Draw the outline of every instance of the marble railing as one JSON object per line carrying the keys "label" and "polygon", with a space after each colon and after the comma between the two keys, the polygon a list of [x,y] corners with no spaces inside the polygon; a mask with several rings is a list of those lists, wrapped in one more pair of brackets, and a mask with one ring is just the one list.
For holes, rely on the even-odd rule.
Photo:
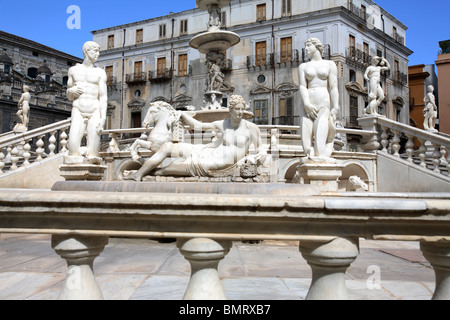
{"label": "marble railing", "polygon": [[[242,186],[245,191],[233,186],[202,184],[184,184],[186,194],[179,191],[180,186],[143,183],[63,182],[56,184],[53,191],[20,191],[7,190],[0,192],[0,233],[45,234],[52,235],[51,247],[67,262],[67,278],[61,288],[60,299],[102,299],[103,295],[96,282],[93,266],[95,258],[102,253],[110,237],[119,236],[135,238],[176,238],[179,251],[191,264],[191,278],[184,296],[186,300],[226,299],[218,271],[218,265],[227,255],[235,240],[287,240],[300,242],[299,253],[306,259],[312,270],[312,280],[307,299],[345,299],[349,297],[345,282],[345,272],[359,256],[359,239],[409,241],[420,242],[423,254],[433,267],[436,274],[436,285],[433,299],[450,299],[450,194],[337,194],[333,196],[321,196],[301,185]],[[169,188],[178,188],[176,193]]]}
{"label": "marble railing", "polygon": [[23,133],[17,134],[12,133],[3,136],[0,140],[0,177],[4,172],[3,170],[7,164],[9,172],[14,171],[23,166],[25,167],[34,162],[39,162],[48,157],[53,157],[59,153],[65,153],[67,149],[68,130],[71,123],[70,119],[62,121]]}
{"label": "marble railing", "polygon": [[364,142],[364,151],[373,152],[380,150],[412,164],[414,163],[423,168],[427,168],[438,174],[449,175],[450,171],[450,140],[448,137],[435,133],[423,130],[404,124],[397,122],[382,116],[371,116],[358,119],[360,126],[364,129],[372,131],[377,133],[371,136],[368,136]]}

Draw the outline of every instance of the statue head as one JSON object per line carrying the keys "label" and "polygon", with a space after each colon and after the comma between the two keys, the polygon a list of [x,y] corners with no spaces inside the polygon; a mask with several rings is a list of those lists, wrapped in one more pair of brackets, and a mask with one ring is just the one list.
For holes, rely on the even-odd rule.
{"label": "statue head", "polygon": [[319,52],[320,52],[321,56],[323,56],[324,50],[324,46],[321,41],[317,38],[311,38],[306,41],[305,45],[310,44],[314,45]]}
{"label": "statue head", "polygon": [[430,93],[434,92],[434,86],[430,85],[427,87],[428,92]]}
{"label": "statue head", "polygon": [[[83,46],[83,54],[84,58],[85,58],[89,57],[89,54],[93,49],[96,49],[97,51],[98,52],[100,51],[100,47],[97,43],[92,41],[87,41]],[[98,58],[98,53],[97,54],[96,52],[95,56],[90,57],[90,58],[96,61]]]}
{"label": "statue head", "polygon": [[29,92],[30,89],[29,86],[25,85],[23,87],[23,92]]}
{"label": "statue head", "polygon": [[234,109],[237,106],[241,104],[243,105],[246,110],[247,108],[247,106],[243,97],[239,95],[232,95],[229,99],[229,101],[228,106],[230,110]]}

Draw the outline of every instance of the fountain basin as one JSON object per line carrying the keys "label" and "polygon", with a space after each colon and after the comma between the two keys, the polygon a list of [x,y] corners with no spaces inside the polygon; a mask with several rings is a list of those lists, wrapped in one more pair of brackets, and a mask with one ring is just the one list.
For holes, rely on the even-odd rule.
{"label": "fountain basin", "polygon": [[[196,114],[194,118],[199,121],[207,123],[209,123],[226,119],[230,117],[230,113],[228,109],[222,109],[218,110],[209,110],[195,111]],[[245,110],[243,118],[247,120],[253,119],[254,117],[253,113],[246,111]]]}
{"label": "fountain basin", "polygon": [[209,31],[198,35],[191,40],[189,44],[192,48],[196,49],[203,54],[207,54],[212,51],[216,52],[220,52],[225,51],[232,47],[236,45],[240,42],[240,37],[235,33],[229,31],[221,30],[215,31]]}

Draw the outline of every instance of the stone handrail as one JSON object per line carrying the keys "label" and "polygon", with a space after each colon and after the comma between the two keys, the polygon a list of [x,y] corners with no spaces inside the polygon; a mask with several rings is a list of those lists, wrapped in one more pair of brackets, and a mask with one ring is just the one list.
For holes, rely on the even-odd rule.
{"label": "stone handrail", "polygon": [[[52,246],[59,255],[67,261],[69,273],[60,295],[60,299],[102,299],[102,294],[96,283],[92,267],[94,259],[100,254],[112,236],[174,238],[178,238],[178,249],[192,265],[192,277],[185,294],[184,299],[221,299],[226,298],[217,271],[218,263],[225,258],[234,240],[283,240],[300,241],[300,251],[312,269],[313,278],[307,299],[348,299],[344,272],[359,255],[359,239],[411,241],[419,241],[424,255],[436,271],[436,288],[433,299],[450,299],[450,194],[378,194],[326,196],[306,194],[303,185],[283,185],[277,194],[276,185],[268,185],[263,197],[252,189],[246,194],[229,192],[221,193],[223,186],[207,184],[176,186],[172,183],[156,185],[148,184],[77,182],[62,182],[57,184],[52,192],[32,191],[16,192],[8,189],[0,193],[0,233],[52,234]],[[80,275],[78,289],[73,286],[73,274]],[[79,268],[81,272],[72,272],[74,268]],[[196,189],[196,197],[191,193]]]}
{"label": "stone handrail", "polygon": [[[67,119],[56,123],[22,133],[18,134],[11,133],[0,140],[0,176],[3,172],[3,169],[7,163],[11,163],[10,171],[16,171],[19,167],[19,162],[22,158],[23,160],[22,166],[27,166],[31,164],[32,153],[36,155],[35,161],[38,162],[42,161],[45,156],[53,157],[58,153],[64,153],[68,150],[66,149],[68,136],[67,132],[71,124],[71,120]],[[45,153],[45,143],[44,139],[46,135],[49,135],[48,144],[47,143],[48,154]],[[32,145],[31,143],[33,139],[37,139],[35,145],[36,149],[32,151]],[[60,148],[58,150],[57,136],[59,136],[59,144]]]}
{"label": "stone handrail", "polygon": [[[370,152],[381,150],[381,152],[389,153],[398,158],[403,158],[410,163],[414,163],[415,158],[418,158],[418,165],[423,168],[427,168],[427,162],[431,162],[433,171],[440,174],[445,174],[450,172],[450,143],[450,139],[443,135],[420,129],[394,121],[385,117],[379,116],[371,116],[358,119],[360,125],[365,129],[376,131],[378,133],[365,140],[365,150]],[[405,153],[400,154],[402,148],[401,141],[401,137],[406,137],[407,141],[404,147]]]}

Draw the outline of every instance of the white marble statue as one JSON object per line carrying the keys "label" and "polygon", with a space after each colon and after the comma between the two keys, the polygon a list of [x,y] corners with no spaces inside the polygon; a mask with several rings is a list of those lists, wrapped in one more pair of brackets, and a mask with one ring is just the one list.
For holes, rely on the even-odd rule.
{"label": "white marble statue", "polygon": [[21,122],[21,123],[17,124],[14,129],[14,132],[20,132],[27,131],[29,123],[30,107],[31,96],[29,92],[29,87],[25,85],[23,87],[23,93],[18,103],[18,109],[17,115]]}
{"label": "white marble statue", "polygon": [[[151,173],[157,176],[198,177],[209,177],[236,166],[240,163],[262,163],[266,160],[267,154],[262,148],[262,141],[259,128],[254,124],[243,119],[246,104],[243,98],[235,95],[230,97],[229,105],[230,113],[230,118],[210,123],[203,123],[196,120],[187,112],[180,112],[182,121],[195,130],[208,131],[213,131],[217,132],[217,138],[209,145],[167,142],[136,172],[124,177],[125,180],[141,181],[143,177]],[[157,168],[169,157],[176,158],[170,164],[162,168]],[[256,154],[250,155],[251,145],[255,148]]]}
{"label": "white marble statue", "polygon": [[[83,155],[89,160],[98,160],[100,144],[100,136],[106,122],[107,102],[107,76],[104,70],[94,65],[99,57],[100,48],[97,43],[90,41],[84,44],[83,48],[84,62],[69,69],[68,76],[68,84],[67,97],[73,104],[68,145],[69,157],[76,158],[82,162]],[[87,133],[87,144],[86,151],[80,146],[86,131]]]}
{"label": "white marble statue", "polygon": [[364,77],[369,85],[368,96],[369,104],[365,111],[367,115],[376,115],[379,113],[377,111],[379,106],[380,106],[385,98],[385,94],[381,85],[381,73],[389,71],[391,67],[389,63],[385,58],[374,56],[372,59],[372,65],[367,68]]}
{"label": "white marble statue", "polygon": [[437,116],[437,107],[434,94],[434,87],[431,85],[427,87],[427,94],[424,99],[425,105],[425,107],[423,111],[425,117],[424,124],[424,128],[425,130],[433,132],[438,132],[435,128]]}
{"label": "white marble statue", "polygon": [[[141,158],[139,154],[139,149],[143,148],[151,151],[156,152],[167,142],[183,142],[184,127],[180,118],[181,116],[181,112],[175,110],[169,103],[158,101],[151,104],[145,118],[144,117],[143,126],[145,128],[149,128],[152,123],[154,123],[154,127],[147,140],[137,139],[130,148],[132,158],[135,162],[139,162]],[[195,111],[190,114],[194,115]]]}
{"label": "white marble statue", "polygon": [[311,38],[306,43],[306,52],[311,59],[311,61],[300,65],[299,70],[300,92],[302,98],[305,111],[302,121],[302,141],[303,147],[308,157],[315,161],[321,161],[331,157],[334,146],[334,140],[336,133],[336,120],[339,109],[339,96],[336,64],[332,61],[322,60],[323,44],[317,38]]}

